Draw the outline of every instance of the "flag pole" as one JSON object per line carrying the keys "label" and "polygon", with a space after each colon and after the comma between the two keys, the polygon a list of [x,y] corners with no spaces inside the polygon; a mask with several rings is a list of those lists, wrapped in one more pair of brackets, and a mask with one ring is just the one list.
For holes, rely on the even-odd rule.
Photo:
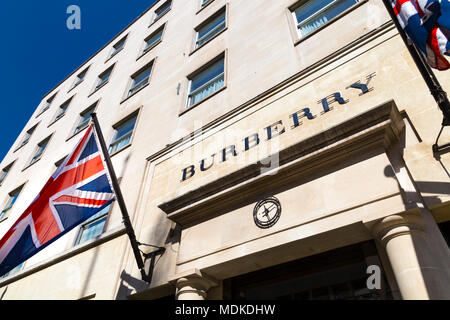
{"label": "flag pole", "polygon": [[[391,0],[382,0],[393,21],[397,29],[409,51],[415,63],[435,100],[443,114],[443,119],[442,126],[450,126],[450,103],[448,99],[447,94],[442,88],[434,73],[426,61],[424,61],[424,57],[419,53],[417,49],[413,44],[408,42],[407,36],[400,24],[394,12],[391,4]],[[433,147],[433,151],[436,145],[437,149],[437,144]]]}
{"label": "flag pole", "polygon": [[117,177],[114,170],[105,142],[103,135],[101,131],[100,127],[96,113],[92,113],[91,116],[94,126],[104,157],[111,180],[118,204],[122,213],[123,220],[126,230],[127,235],[128,235],[135,258],[143,280],[150,283],[151,275],[147,275],[144,268],[144,264],[139,248],[139,243],[136,238],[124,200],[118,181]]}

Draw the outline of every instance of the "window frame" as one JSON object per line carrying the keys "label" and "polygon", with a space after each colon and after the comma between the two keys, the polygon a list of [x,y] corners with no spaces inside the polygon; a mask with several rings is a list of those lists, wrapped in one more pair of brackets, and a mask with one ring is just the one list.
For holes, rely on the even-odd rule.
{"label": "window frame", "polygon": [[[124,49],[127,41],[128,37],[129,34],[127,34],[121,38],[119,39],[121,40],[116,41],[114,45],[112,45],[110,53],[108,56],[107,60],[104,62],[106,63],[111,59],[114,57]],[[122,46],[118,49],[117,50],[116,46],[121,43],[123,42]]]}
{"label": "window frame", "polygon": [[[115,67],[116,63],[114,63],[98,75],[94,84],[94,86],[91,92],[88,96],[88,98],[98,91],[106,85],[108,84],[113,74]],[[100,84],[101,76],[107,73],[109,70],[109,75],[107,80],[101,83]]]}
{"label": "window frame", "polygon": [[[68,99],[58,107],[57,111],[54,116],[53,119],[47,127],[49,127],[51,126],[65,116],[70,106],[75,95],[74,95]],[[67,106],[62,114],[59,112],[63,109],[62,106],[64,106],[67,105]]]}
{"label": "window frame", "polygon": [[[201,67],[196,69],[195,71],[191,73],[186,77],[187,81],[187,92],[185,100],[183,107],[180,111],[179,116],[183,115],[186,112],[194,108],[227,88],[228,70],[228,65],[227,60],[228,54],[228,50],[225,50],[215,57],[202,65]],[[224,66],[223,79],[224,83],[222,87],[210,94],[201,100],[189,106],[189,101],[191,94],[192,96],[191,87],[193,78],[201,73],[206,70],[211,66],[218,61],[223,59]],[[203,87],[206,83],[202,85]]]}
{"label": "window frame", "polygon": [[[17,159],[16,159],[4,167],[0,171],[0,186],[2,185],[5,180],[8,176],[12,169]],[[3,178],[1,178],[3,174],[5,171],[5,169],[9,169],[6,172],[6,173]]]}
{"label": "window frame", "polygon": [[[82,223],[78,229],[78,231],[73,243],[72,247],[79,246],[86,244],[88,242],[92,241],[96,241],[101,235],[105,233],[110,216],[110,214],[112,211],[114,202],[113,202],[109,204],[109,210],[103,214],[97,217],[92,219],[92,217]],[[104,225],[101,233],[95,237],[87,240],[83,242],[80,242],[81,239],[85,230],[87,230],[86,226],[90,225],[104,218],[106,217]]]}
{"label": "window frame", "polygon": [[[0,212],[0,223],[6,220],[10,215],[11,210],[22,192],[25,185],[26,184],[23,184],[16,188],[12,191],[8,193],[8,197],[7,198],[3,203],[2,209]],[[9,203],[12,198],[13,200],[13,194],[17,194],[16,195],[13,201],[8,206],[8,201]]]}
{"label": "window frame", "polygon": [[[77,75],[73,83],[71,88],[70,88],[68,92],[69,92],[85,81],[86,76],[90,68],[90,66],[89,66],[84,69],[84,70],[77,74]],[[80,79],[80,75],[84,74],[82,80],[78,80]]]}
{"label": "window frame", "polygon": [[368,0],[355,0],[355,2],[352,6],[341,12],[337,15],[322,25],[313,30],[304,36],[302,36],[300,31],[298,28],[298,22],[296,17],[295,12],[298,8],[306,3],[311,0],[301,0],[297,1],[287,8],[286,9],[286,14],[288,18],[289,24],[289,28],[294,41],[294,46],[295,46],[316,34],[329,26],[354,10],[358,8],[362,5],[368,2]]}
{"label": "window frame", "polygon": [[[47,137],[39,142],[36,146],[33,153],[30,158],[27,162],[27,166],[21,171],[25,171],[28,168],[33,165],[40,160],[41,160],[51,141],[52,136],[53,138],[53,133]],[[43,151],[40,153],[38,158],[34,161],[32,161],[35,157],[37,153],[38,147],[41,147],[42,142],[43,143],[46,142],[46,145]]]}
{"label": "window frame", "polygon": [[[23,147],[28,144],[34,132],[40,123],[42,121],[40,121],[37,123],[29,129],[25,131],[25,134],[20,141],[19,145],[14,151],[14,153]],[[27,139],[26,138],[27,133],[29,135]],[[31,134],[30,132],[31,130]]]}
{"label": "window frame", "polygon": [[[205,46],[223,33],[228,29],[228,16],[229,4],[227,3],[226,5],[217,10],[206,19],[194,28],[193,44],[192,47],[190,55],[191,55]],[[209,23],[211,22],[217,17],[222,14],[222,10],[223,11],[224,17],[224,28],[219,31],[200,45],[197,45],[198,41],[199,30],[204,27]]]}
{"label": "window frame", "polygon": [[95,113],[101,100],[100,98],[99,100],[98,100],[91,104],[81,112],[78,115],[77,121],[75,123],[74,127],[73,127],[69,136],[66,140],[66,142],[68,141],[75,136],[82,132],[89,126],[89,121],[91,120],[88,121],[86,126],[85,126],[81,129],[77,131],[77,129],[82,125],[81,121],[83,117],[83,114],[87,113],[88,111],[92,109],[91,115],[94,111]]}
{"label": "window frame", "polygon": [[[151,23],[149,27],[151,26],[158,21],[169,12],[170,12],[173,6],[173,0],[166,0],[159,6],[154,10],[152,17]],[[167,2],[170,2],[170,5],[166,11],[159,15],[157,15],[157,11],[163,7]]]}
{"label": "window frame", "polygon": [[54,101],[58,93],[57,91],[56,93],[52,95],[47,99],[43,98],[45,105],[41,107],[40,111],[38,113],[35,118],[37,118],[46,111],[50,108]]}
{"label": "window frame", "polygon": [[[156,64],[156,58],[155,58],[142,67],[137,71],[131,75],[128,81],[127,89],[121,102],[120,103],[124,102],[135,95],[146,87],[150,85],[151,79],[154,72],[155,62]],[[151,68],[150,73],[147,79],[147,83],[134,92],[130,94],[130,91],[133,89],[134,77],[136,77],[145,71],[147,68]]]}
{"label": "window frame", "polygon": [[[159,27],[148,36],[144,39],[144,43],[141,49],[138,58],[135,60],[138,60],[142,57],[146,55],[162,42],[165,35],[166,25],[167,27],[167,22],[164,23],[164,24]],[[154,36],[160,32],[161,30],[161,36],[150,48],[146,50],[147,46],[147,42]]]}
{"label": "window frame", "polygon": [[[112,126],[113,130],[113,132],[112,136],[108,145],[108,152],[110,156],[111,157],[119,153],[128,148],[132,145],[139,119],[141,106],[140,108],[134,111]],[[121,139],[123,139],[123,136],[119,139],[117,139],[117,134],[118,128],[125,124],[134,117],[136,118],[133,129],[131,133],[129,142],[125,145],[119,149],[115,150],[111,153],[111,146],[116,143]]]}
{"label": "window frame", "polygon": [[204,9],[209,6],[209,5],[215,1],[216,0],[206,0],[204,4],[203,1],[204,0],[199,0],[199,4],[198,9],[196,13],[197,14],[198,14]]}

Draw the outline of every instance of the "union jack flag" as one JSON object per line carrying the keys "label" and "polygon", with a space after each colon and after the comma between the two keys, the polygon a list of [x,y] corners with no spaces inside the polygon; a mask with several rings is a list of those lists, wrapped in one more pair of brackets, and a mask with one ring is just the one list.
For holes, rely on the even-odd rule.
{"label": "union jack flag", "polygon": [[114,192],[104,162],[104,157],[101,151],[94,128],[90,126],[83,137],[71,153],[57,169],[31,204],[8,231],[0,240],[0,276],[5,274],[40,251],[65,234],[109,205],[114,199]]}
{"label": "union jack flag", "polygon": [[444,55],[450,55],[450,4],[449,0],[391,0],[394,11],[401,26],[410,39],[425,57],[429,65],[433,68],[440,70],[446,70],[450,68],[450,64]]}

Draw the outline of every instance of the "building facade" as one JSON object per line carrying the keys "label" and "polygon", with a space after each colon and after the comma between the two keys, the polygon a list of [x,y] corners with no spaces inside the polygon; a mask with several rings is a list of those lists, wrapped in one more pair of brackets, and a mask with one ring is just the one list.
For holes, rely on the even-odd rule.
{"label": "building facade", "polygon": [[[142,280],[117,204],[112,205],[0,279],[0,299],[432,299],[450,299],[450,253],[448,244],[450,212],[450,153],[433,154],[432,147],[441,128],[442,117],[381,0],[342,0],[328,1],[160,0],[45,96],[1,164],[0,201],[4,201],[0,221],[0,235],[6,232],[39,192],[60,162],[67,156],[86,130],[92,111],[97,113],[138,241],[144,256],[149,282]],[[436,73],[444,88],[450,88],[450,73]],[[445,127],[439,141],[450,141],[450,130]]]}

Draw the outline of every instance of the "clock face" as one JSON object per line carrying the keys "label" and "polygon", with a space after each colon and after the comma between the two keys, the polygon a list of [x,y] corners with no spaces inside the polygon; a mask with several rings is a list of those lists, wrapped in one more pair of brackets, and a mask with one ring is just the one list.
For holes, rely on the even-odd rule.
{"label": "clock face", "polygon": [[255,223],[258,227],[266,229],[271,227],[276,224],[280,217],[281,213],[281,207],[280,203],[278,199],[274,197],[270,197],[265,199],[258,202],[254,208],[253,215]]}

